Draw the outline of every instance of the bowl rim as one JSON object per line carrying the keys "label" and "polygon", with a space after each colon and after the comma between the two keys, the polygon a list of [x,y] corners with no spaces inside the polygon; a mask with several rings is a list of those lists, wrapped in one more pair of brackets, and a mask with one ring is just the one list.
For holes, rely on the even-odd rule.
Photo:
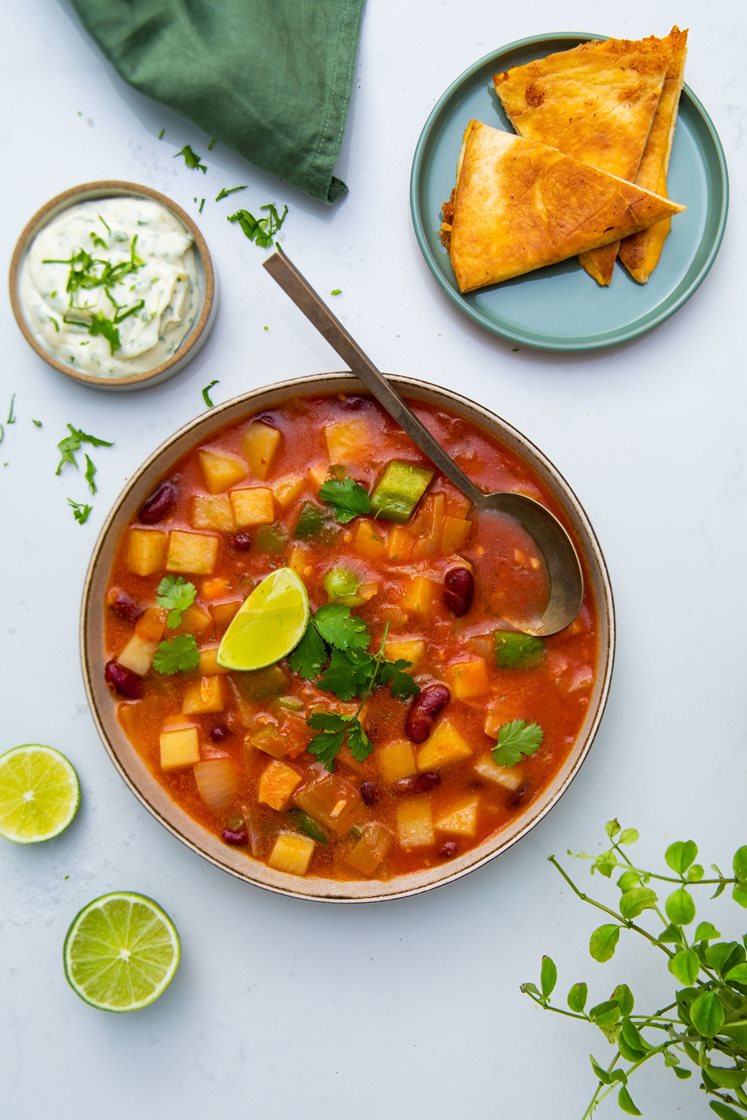
{"label": "bowl rim", "polygon": [[[215,271],[207,242],[192,217],[180,206],[165,194],[151,187],[124,180],[96,180],[66,189],[44,203],[27,222],[18,238],[12,255],[9,273],[10,302],[17,323],[25,339],[39,357],[54,369],[81,384],[117,390],[150,385],[176,372],[201,345],[212,322],[216,291]],[[58,359],[42,347],[34,336],[28,324],[19,294],[20,269],[35,235],[58,214],[78,203],[94,198],[122,197],[141,196],[157,202],[178,218],[192,236],[196,253],[202,267],[204,289],[198,315],[180,347],[163,362],[149,370],[115,378],[105,378],[79,371]]]}
{"label": "bowl rim", "polygon": [[[344,903],[379,902],[421,894],[457,880],[503,854],[544,818],[566,792],[588,755],[597,734],[609,696],[616,650],[616,623],[613,593],[606,561],[587,513],[567,481],[546,455],[515,427],[482,405],[446,387],[401,375],[386,374],[404,395],[427,402],[439,397],[444,407],[463,406],[470,421],[482,424],[491,436],[528,452],[533,470],[539,465],[547,473],[542,477],[569,519],[575,519],[574,532],[585,534],[584,560],[599,581],[595,594],[600,633],[598,669],[601,682],[593,714],[579,750],[581,731],[567,760],[573,759],[557,789],[548,786],[518,818],[521,827],[496,834],[451,862],[384,880],[335,880],[318,877],[303,878],[275,870],[244,854],[245,867],[228,863],[226,854],[234,851],[214,839],[217,855],[183,832],[181,823],[209,839],[211,834],[169,797],[122,731],[130,759],[146,773],[175,819],[169,819],[152,801],[147,790],[141,789],[110,741],[92,683],[90,661],[97,656],[103,666],[103,656],[89,653],[88,632],[102,603],[90,601],[101,556],[120,513],[132,492],[155,465],[181,442],[192,436],[191,447],[197,446],[199,429],[209,425],[211,436],[240,418],[225,419],[226,414],[246,410],[248,415],[299,396],[331,396],[344,391],[370,397],[369,392],[349,370],[308,375],[261,386],[237,396],[190,420],[162,442],[130,476],[112,505],[95,544],[83,583],[79,633],[81,667],[87,699],[96,729],[117,771],[138,800],[166,829],[203,858],[234,877],[269,891],[303,900]],[[170,466],[189,451],[185,447],[173,455]],[[276,398],[271,405],[263,401],[268,394]],[[474,856],[492,840],[491,848]],[[600,640],[606,629],[606,647]]]}

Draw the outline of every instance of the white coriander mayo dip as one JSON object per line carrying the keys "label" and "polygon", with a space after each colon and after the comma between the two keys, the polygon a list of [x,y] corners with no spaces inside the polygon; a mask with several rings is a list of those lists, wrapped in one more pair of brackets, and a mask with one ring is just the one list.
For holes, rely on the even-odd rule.
{"label": "white coriander mayo dip", "polygon": [[20,270],[19,295],[26,321],[38,344],[60,362],[84,373],[109,380],[149,371],[164,363],[177,349],[194,323],[199,303],[199,284],[192,236],[175,215],[156,201],[130,195],[83,201],[64,210],[43,227],[31,243]]}

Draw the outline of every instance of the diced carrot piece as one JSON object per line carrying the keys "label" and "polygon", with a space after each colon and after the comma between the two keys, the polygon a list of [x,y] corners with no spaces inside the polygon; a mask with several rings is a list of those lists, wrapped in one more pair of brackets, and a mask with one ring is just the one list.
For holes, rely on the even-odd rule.
{"label": "diced carrot piece", "polygon": [[197,634],[201,634],[212,628],[213,624],[213,620],[211,615],[207,611],[197,604],[193,604],[183,612],[181,625],[177,628],[176,633],[181,634],[186,633]]}
{"label": "diced carrot piece", "polygon": [[163,569],[166,556],[168,538],[166,533],[160,530],[144,529],[134,527],[129,529],[127,551],[127,565],[130,571],[139,576],[148,576]]}
{"label": "diced carrot piece", "polygon": [[224,452],[217,452],[203,448],[197,453],[207,487],[211,494],[216,494],[226,490],[248,476],[248,467],[245,461],[238,456]]}
{"label": "diced carrot piece", "polygon": [[361,518],[357,521],[354,538],[354,549],[361,555],[373,562],[383,559],[386,554],[386,535],[377,524],[365,518]]}
{"label": "diced carrot piece", "polygon": [[278,835],[271,853],[268,858],[268,864],[275,869],[284,872],[301,876],[307,873],[315,848],[315,842],[310,838],[297,833],[282,832]]}
{"label": "diced carrot piece", "polygon": [[213,604],[211,610],[214,622],[218,630],[224,630],[236,615],[242,604],[243,600],[239,599],[235,599]]}
{"label": "diced carrot piece", "polygon": [[466,699],[483,695],[488,692],[490,687],[486,663],[482,658],[475,658],[470,660],[460,661],[449,666],[446,672],[449,683],[456,698],[461,699]]}
{"label": "diced carrot piece", "polygon": [[227,697],[225,679],[219,675],[210,675],[202,677],[199,681],[188,684],[185,689],[182,710],[184,714],[204,714],[220,712],[224,709]]}
{"label": "diced carrot piece", "polygon": [[162,730],[159,742],[161,768],[166,771],[192,766],[198,762],[200,757],[198,729],[194,726]]}
{"label": "diced carrot piece", "polygon": [[469,536],[472,526],[471,521],[446,515],[443,520],[440,548],[441,553],[446,555],[462,550]]}
{"label": "diced carrot piece", "polygon": [[274,493],[275,499],[282,509],[288,509],[297,499],[306,487],[306,478],[302,475],[292,475],[275,482],[272,488]]}
{"label": "diced carrot piece", "polygon": [[412,559],[417,560],[434,556],[438,551],[441,539],[445,509],[445,495],[441,492],[427,496],[423,502],[420,510],[412,524],[413,535],[415,539],[412,550]]}
{"label": "diced carrot piece", "polygon": [[436,588],[432,581],[423,576],[417,576],[411,579],[404,595],[399,604],[407,611],[426,616],[432,612],[436,593]]}
{"label": "diced carrot piece", "polygon": [[393,841],[393,837],[389,829],[378,822],[372,822],[362,827],[363,834],[351,851],[344,857],[347,864],[362,874],[372,876],[378,869],[385,858]]}
{"label": "diced carrot piece", "polygon": [[158,607],[148,607],[135,623],[135,635],[149,642],[161,642],[166,625],[166,612]]}
{"label": "diced carrot piece", "polygon": [[313,464],[307,471],[307,477],[316,495],[321,487],[329,478],[329,464]]}
{"label": "diced carrot piece", "polygon": [[273,523],[274,517],[274,502],[272,489],[263,487],[237,489],[230,492],[230,497],[233,508],[237,526],[241,528]]}
{"label": "diced carrot piece", "polygon": [[231,586],[230,582],[222,577],[211,577],[213,578],[203,579],[201,585],[201,595],[203,599],[210,600],[219,598],[230,590]]}
{"label": "diced carrot piece", "polygon": [[243,450],[249,464],[253,477],[262,480],[266,478],[280,445],[282,438],[280,431],[261,421],[254,421],[248,427],[244,433],[242,441]]}
{"label": "diced carrot piece", "polygon": [[409,527],[402,525],[393,525],[389,532],[387,542],[387,557],[394,562],[405,563],[409,561],[411,556],[414,540],[412,533]]}
{"label": "diced carrot piece", "polygon": [[190,523],[194,529],[210,529],[229,533],[234,531],[236,527],[232,506],[228,494],[197,494],[192,497],[191,506]]}
{"label": "diced carrot piece", "polygon": [[302,545],[294,545],[288,558],[288,566],[302,578],[309,573],[305,570],[309,567],[310,557],[309,553]]}
{"label": "diced carrot piece", "polygon": [[290,803],[293,794],[302,781],[302,775],[294,768],[279,760],[273,760],[265,769],[260,778],[258,788],[258,801],[265,804],[278,811],[284,810]]}
{"label": "diced carrot piece", "polygon": [[218,646],[203,648],[199,654],[198,672],[203,676],[216,675],[225,675],[229,671],[217,663],[217,658]]}
{"label": "diced carrot piece", "polygon": [[208,575],[212,573],[217,561],[219,540],[217,536],[173,529],[169,534],[168,554],[166,560],[166,569],[170,572],[180,572],[201,575]]}

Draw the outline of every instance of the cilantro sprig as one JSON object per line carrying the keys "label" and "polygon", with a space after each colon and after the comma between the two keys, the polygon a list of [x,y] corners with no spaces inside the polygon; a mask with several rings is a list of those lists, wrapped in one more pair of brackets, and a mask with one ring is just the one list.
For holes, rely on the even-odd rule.
{"label": "cilantro sprig", "polygon": [[238,185],[231,188],[221,188],[215,199],[215,202],[219,202],[234,193],[247,189],[247,185]]}
{"label": "cilantro sprig", "polygon": [[[78,468],[78,463],[75,456],[85,442],[94,447],[112,447],[114,442],[104,440],[83,431],[68,423],[67,426],[69,434],[60,441],[57,446],[61,456],[55,474],[59,476],[65,464],[70,464]],[[88,473],[86,477],[88,482]]]}
{"label": "cilantro sprig", "polygon": [[229,216],[227,220],[232,223],[238,223],[246,237],[262,248],[270,248],[274,243],[274,237],[282,227],[288,212],[288,206],[284,206],[283,213],[279,215],[277,207],[273,204],[266,204],[259,208],[269,212],[265,217],[257,218],[247,210],[241,209]]}
{"label": "cilantro sprig", "polygon": [[181,625],[184,611],[194,602],[197,592],[194,584],[180,576],[167,575],[160,581],[156,593],[156,602],[160,607],[168,612],[166,623],[169,628],[174,629]]}
{"label": "cilantro sprig", "polygon": [[401,658],[391,663],[385,658],[384,652],[388,631],[387,623],[379,649],[374,653],[368,652],[372,636],[364,621],[351,613],[351,609],[338,603],[321,607],[312,618],[303,639],[289,658],[290,667],[306,679],[315,680],[320,689],[330,692],[345,702],[359,699],[357,711],[351,715],[315,711],[307,721],[316,732],[307,749],[319,759],[328,770],[334,770],[336,756],[346,742],[354,758],[362,762],[374,748],[359,719],[364,703],[375,689],[388,686],[393,696],[403,700],[418,694],[419,687],[407,670],[412,663]]}
{"label": "cilantro sprig", "polygon": [[72,499],[68,498],[68,503],[72,509],[73,515],[76,521],[82,525],[86,523],[92,511],[92,505],[77,502]]}
{"label": "cilantro sprig", "polygon": [[348,477],[341,479],[331,479],[324,483],[319,490],[320,499],[333,507],[338,522],[345,524],[357,516],[371,513],[371,502],[369,494],[361,484]]}
{"label": "cilantro sprig", "polygon": [[195,637],[191,634],[177,635],[160,643],[156,650],[153,661],[153,668],[162,675],[172,675],[178,672],[187,672],[196,668],[199,662],[199,652]]}
{"label": "cilantro sprig", "polygon": [[183,157],[186,167],[191,169],[200,170],[204,174],[207,170],[207,166],[201,162],[202,157],[195,152],[190,145],[185,145],[179,152],[175,153],[174,158]]}
{"label": "cilantro sprig", "polygon": [[544,739],[544,732],[541,726],[536,723],[527,724],[524,720],[518,719],[503,725],[499,731],[496,746],[492,748],[492,754],[495,761],[500,766],[513,767],[517,765],[523,757],[528,757],[536,753]]}

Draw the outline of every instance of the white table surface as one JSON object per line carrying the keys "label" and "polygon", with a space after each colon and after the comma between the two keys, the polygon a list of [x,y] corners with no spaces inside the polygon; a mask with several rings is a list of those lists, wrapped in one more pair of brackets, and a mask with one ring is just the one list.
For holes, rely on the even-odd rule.
{"label": "white table surface", "polygon": [[[506,856],[451,886],[410,900],[373,906],[340,907],[289,900],[236,881],[189,852],[141,808],[105,755],[83,697],[77,638],[79,595],[90,552],[110,504],[139,462],[178,426],[202,411],[201,387],[216,377],[215,401],[285,377],[339,368],[339,361],[260,268],[264,252],[246,241],[211,200],[198,218],[220,273],[221,301],[215,331],[193,365],[151,392],[113,395],[70,384],[31,353],[3,302],[0,412],[15,392],[16,425],[6,426],[0,453],[2,632],[2,749],[33,740],[64,750],[80,771],[84,803],[68,833],[44,847],[0,846],[0,1113],[9,1120],[45,1115],[120,1120],[131,1117],[410,1118],[581,1117],[594,1083],[586,1055],[609,1053],[596,1030],[544,1014],[517,991],[549,950],[559,963],[562,991],[585,975],[601,1000],[624,978],[647,1007],[662,993],[663,969],[655,954],[628,942],[605,967],[589,961],[585,947],[596,916],[573,898],[544,858],[551,852],[598,849],[604,821],[615,814],[644,833],[640,855],[658,857],[669,840],[691,836],[702,843],[704,861],[729,861],[735,845],[745,842],[745,498],[745,231],[747,10],[740,0],[631,0],[608,15],[592,0],[501,5],[483,0],[440,3],[372,0],[365,14],[347,137],[338,169],[351,194],[329,209],[254,169],[190,125],[126,88],[100,56],[66,4],[10,0],[0,41],[1,244],[6,263],[22,225],[47,198],[73,184],[101,178],[131,179],[164,191],[193,213],[195,195],[213,198],[221,186],[249,183],[240,204],[289,203],[283,244],[321,291],[342,287],[334,309],[382,367],[458,388],[506,417],[548,453],[580,494],[606,553],[616,595],[620,639],[612,694],[597,742],[578,779],[549,817]],[[702,288],[674,318],[633,344],[579,358],[513,349],[460,316],[438,289],[419,254],[407,209],[410,161],[421,127],[437,97],[461,71],[492,48],[529,34],[574,28],[630,37],[666,32],[674,21],[691,29],[687,79],[717,124],[729,161],[733,203],[722,251]],[[181,969],[167,996],[141,1014],[99,1014],[77,999],[62,975],[61,948],[68,923],[87,900],[116,888],[152,894],[174,917],[184,942]],[[69,421],[116,444],[97,453],[99,491],[88,525],[76,525],[65,499],[86,500],[84,480],[71,469],[55,478],[56,445]],[[697,1087],[656,1068],[643,1076],[633,1095],[649,1117],[711,1116]],[[208,158],[205,177],[171,157],[186,142]],[[724,901],[713,905],[721,928],[744,929],[743,913]]]}

